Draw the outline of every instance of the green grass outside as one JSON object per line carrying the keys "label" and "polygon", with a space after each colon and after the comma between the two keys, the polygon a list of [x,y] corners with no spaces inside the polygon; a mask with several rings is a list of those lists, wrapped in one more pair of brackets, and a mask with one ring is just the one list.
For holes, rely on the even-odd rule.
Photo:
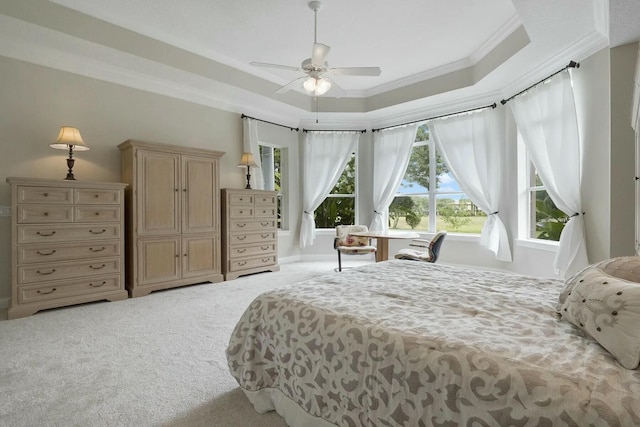
{"label": "green grass outside", "polygon": [[[480,234],[483,226],[487,218],[486,216],[477,216],[475,217],[468,217],[471,221],[467,224],[462,226],[457,229],[452,228],[439,217],[436,218],[436,228],[438,231],[443,230],[453,233]],[[429,220],[428,216],[424,216],[419,224],[413,231],[426,231],[428,228]],[[398,222],[398,226],[394,229],[403,230],[412,230],[410,226],[406,222],[404,217],[401,217]]]}

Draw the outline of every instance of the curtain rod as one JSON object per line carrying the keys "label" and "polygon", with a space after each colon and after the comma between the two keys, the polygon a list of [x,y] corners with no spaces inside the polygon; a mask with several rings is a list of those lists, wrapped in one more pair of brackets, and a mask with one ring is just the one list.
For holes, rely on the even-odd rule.
{"label": "curtain rod", "polygon": [[413,121],[400,124],[387,126],[382,128],[372,129],[372,132],[377,132],[386,129],[398,127],[406,125],[411,124],[442,118],[469,112],[477,111],[489,108],[495,109],[498,105],[494,102],[493,104],[466,110],[450,113],[418,120]]}
{"label": "curtain rod", "polygon": [[255,120],[274,125],[290,129],[291,131],[295,130],[297,133],[299,130],[299,128],[295,128],[288,126],[272,122],[260,119],[243,114],[241,115],[241,119],[247,118]]}
{"label": "curtain rod", "polygon": [[366,129],[359,130],[355,130],[351,129],[352,130],[347,129],[329,130],[320,129],[316,130],[306,129],[301,130],[305,133],[312,132],[340,132],[355,133],[359,132],[360,133],[366,133]]}
{"label": "curtain rod", "polygon": [[522,94],[532,88],[544,82],[554,76],[570,68],[579,68],[580,64],[574,61],[570,61],[568,65],[561,69],[555,72],[534,84],[526,88],[512,96],[506,99],[500,101],[502,105],[504,105],[511,100],[516,97]]}

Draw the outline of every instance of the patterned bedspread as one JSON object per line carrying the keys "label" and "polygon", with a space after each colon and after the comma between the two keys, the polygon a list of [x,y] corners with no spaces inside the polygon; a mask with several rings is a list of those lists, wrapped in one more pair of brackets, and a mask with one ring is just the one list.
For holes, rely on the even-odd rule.
{"label": "patterned bedspread", "polygon": [[554,313],[562,281],[409,261],[393,260],[316,278],[262,294],[248,307],[231,336],[226,355],[231,372],[246,393],[275,388],[311,416],[339,426],[635,426],[640,425],[640,370],[626,370],[593,340]]}

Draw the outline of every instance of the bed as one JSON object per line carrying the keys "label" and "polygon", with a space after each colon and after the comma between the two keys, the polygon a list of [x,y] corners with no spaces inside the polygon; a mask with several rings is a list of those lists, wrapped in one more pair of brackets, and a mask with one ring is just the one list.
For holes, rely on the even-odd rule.
{"label": "bed", "polygon": [[[391,260],[324,276],[262,294],[249,305],[233,332],[226,352],[230,371],[258,413],[276,410],[290,426],[631,426],[640,425],[640,370],[625,368],[619,358],[630,367],[635,363],[624,358],[630,354],[640,358],[640,336],[622,330],[624,352],[615,355],[590,335],[591,321],[582,313],[595,311],[591,304],[615,305],[620,312],[613,321],[596,316],[595,323],[612,337],[611,329],[631,325],[640,330],[640,303],[623,300],[640,287],[631,281],[610,276],[599,268],[582,271],[567,281],[540,278],[404,260]],[[624,293],[615,287],[611,299],[586,295],[585,278],[596,270],[604,274],[608,284],[623,285]],[[600,284],[598,290],[610,288]]]}

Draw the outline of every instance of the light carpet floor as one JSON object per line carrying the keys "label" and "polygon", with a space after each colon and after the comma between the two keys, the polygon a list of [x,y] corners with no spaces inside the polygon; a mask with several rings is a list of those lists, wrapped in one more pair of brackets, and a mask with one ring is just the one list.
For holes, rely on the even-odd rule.
{"label": "light carpet floor", "polygon": [[276,412],[257,414],[227,370],[225,351],[231,332],[244,310],[255,297],[266,290],[295,283],[322,274],[334,274],[335,262],[295,262],[281,265],[281,272],[257,274],[222,283],[197,285],[156,292],[144,297],[115,302],[100,302],[44,311],[26,318],[0,321],[0,426],[250,426],[281,427],[286,425]]}

